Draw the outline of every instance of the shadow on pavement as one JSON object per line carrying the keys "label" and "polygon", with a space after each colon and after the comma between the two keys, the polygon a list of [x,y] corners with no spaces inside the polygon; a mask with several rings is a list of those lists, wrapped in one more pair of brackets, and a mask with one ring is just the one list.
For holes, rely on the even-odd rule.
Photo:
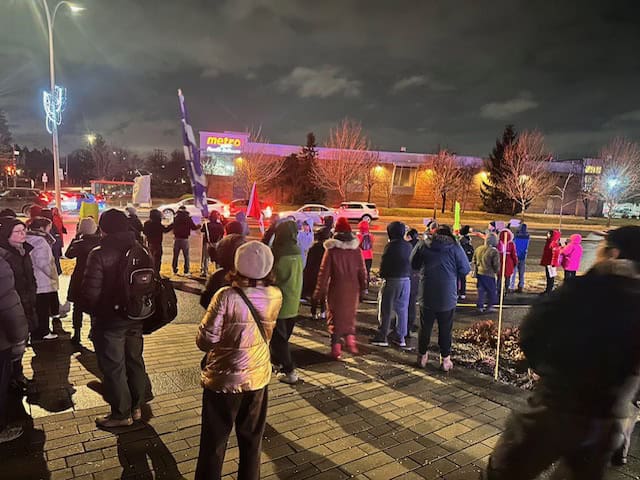
{"label": "shadow on pavement", "polygon": [[34,355],[31,360],[31,366],[33,373],[32,381],[27,400],[29,404],[37,405],[48,412],[61,412],[73,408],[72,396],[76,391],[69,382],[70,360],[74,350],[70,343],[62,339],[50,341],[44,341],[32,344]]}

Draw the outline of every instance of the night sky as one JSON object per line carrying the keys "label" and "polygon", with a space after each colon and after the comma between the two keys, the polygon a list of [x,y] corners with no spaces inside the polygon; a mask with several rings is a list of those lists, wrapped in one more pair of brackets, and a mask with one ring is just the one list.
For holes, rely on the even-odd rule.
{"label": "night sky", "polygon": [[[301,144],[307,131],[314,131],[322,144],[330,126],[346,116],[360,120],[379,149],[430,152],[443,145],[460,154],[486,156],[506,123],[514,123],[518,129],[539,128],[557,158],[592,155],[613,136],[621,134],[640,141],[640,1],[422,0],[309,0],[78,0],[87,10],[74,17],[64,8],[56,20],[57,79],[69,89],[69,103],[61,131],[62,154],[84,145],[83,135],[90,132],[102,133],[113,145],[142,151],[154,148],[181,148],[176,89],[183,88],[196,130],[240,130],[260,126],[271,142]],[[0,0],[0,107],[7,112],[16,142],[30,146],[51,146],[43,122],[40,91],[48,85],[48,49],[39,0]]]}

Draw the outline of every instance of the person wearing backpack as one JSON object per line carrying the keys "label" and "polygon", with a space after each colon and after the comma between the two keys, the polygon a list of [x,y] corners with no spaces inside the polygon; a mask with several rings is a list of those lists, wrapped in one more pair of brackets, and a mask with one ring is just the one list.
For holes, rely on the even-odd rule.
{"label": "person wearing backpack", "polygon": [[143,319],[131,319],[131,312],[127,312],[126,293],[130,287],[124,281],[130,274],[126,263],[128,256],[134,253],[138,256],[135,262],[147,266],[153,272],[153,260],[146,249],[137,243],[126,216],[123,212],[115,209],[109,209],[100,215],[99,226],[103,234],[99,245],[89,253],[80,293],[80,299],[83,310],[91,314],[91,334],[99,367],[103,375],[104,396],[111,408],[110,414],[96,419],[96,424],[103,428],[124,427],[132,425],[134,420],[141,420],[141,406],[144,402],[148,381],[143,358]]}
{"label": "person wearing backpack", "polygon": [[[530,235],[529,235],[526,223],[522,223],[514,237],[514,241],[518,258],[518,263],[511,277],[510,284],[510,289],[522,294],[525,284],[526,262],[530,240]],[[518,275],[518,287],[516,288],[516,275]]]}
{"label": "person wearing backpack", "polygon": [[[471,265],[474,253],[474,248],[471,242],[470,234],[471,232],[471,227],[468,225],[464,225],[460,230],[459,242],[468,259]],[[459,299],[466,299],[466,275],[460,275],[458,279],[458,295]]]}
{"label": "person wearing backpack", "polygon": [[199,327],[196,342],[199,349],[206,353],[202,363],[201,380],[203,391],[200,444],[195,476],[199,480],[220,479],[229,436],[234,426],[239,450],[237,479],[260,479],[261,450],[268,405],[268,386],[272,373],[270,360],[269,345],[283,300],[282,293],[273,284],[274,257],[269,247],[260,242],[253,241],[241,245],[235,252],[232,285],[221,289],[215,294]]}
{"label": "person wearing backpack", "polygon": [[365,264],[367,275],[367,285],[370,285],[370,274],[373,258],[373,242],[374,244],[373,236],[370,232],[370,225],[368,221],[363,220],[358,224],[359,232],[357,235],[359,241],[359,245]]}

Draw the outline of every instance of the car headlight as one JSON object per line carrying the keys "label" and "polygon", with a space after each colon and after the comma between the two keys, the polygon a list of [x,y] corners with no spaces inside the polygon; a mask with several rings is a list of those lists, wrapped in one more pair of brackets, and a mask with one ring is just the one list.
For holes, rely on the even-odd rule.
{"label": "car headlight", "polygon": [[264,214],[265,218],[271,218],[272,214],[272,208],[269,206],[267,206],[264,210]]}

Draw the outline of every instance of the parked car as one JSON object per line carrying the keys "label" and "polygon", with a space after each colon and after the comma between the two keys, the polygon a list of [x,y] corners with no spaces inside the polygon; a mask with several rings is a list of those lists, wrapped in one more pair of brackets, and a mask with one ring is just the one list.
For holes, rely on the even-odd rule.
{"label": "parked car", "polygon": [[[157,207],[162,213],[165,219],[172,221],[175,214],[181,206],[185,206],[187,211],[189,212],[192,217],[201,218],[201,211],[196,207],[194,198],[191,196],[174,203],[161,205],[162,206]],[[216,210],[225,218],[229,218],[230,214],[230,210],[228,205],[214,198],[208,198],[207,203],[209,211]]]}
{"label": "parked car", "polygon": [[344,217],[350,220],[356,220],[360,221],[363,220],[371,222],[371,221],[379,219],[379,211],[374,203],[364,202],[343,202],[337,210],[336,213],[337,217]]}
{"label": "parked car", "polygon": [[[242,212],[246,213],[248,207],[249,199],[235,199],[229,203],[229,211],[231,216],[235,216],[237,213]],[[264,218],[268,219],[272,217],[273,212],[273,208],[268,204],[264,202],[260,202],[260,208]]]}
{"label": "parked car", "polygon": [[[75,211],[79,211],[81,206],[82,202],[93,203],[97,203],[100,211],[104,210],[106,206],[106,203],[103,197],[99,195],[95,195],[91,192],[79,191],[61,191],[61,204],[63,212]],[[49,199],[48,207],[51,208],[56,207],[55,196],[53,192],[47,192],[46,194]]]}
{"label": "parked car", "polygon": [[284,211],[279,213],[281,219],[290,219],[296,221],[307,221],[312,223],[310,224],[320,224],[326,216],[336,217],[336,212],[330,208],[320,204],[306,204],[294,211]]}
{"label": "parked car", "polygon": [[28,216],[30,208],[34,205],[38,205],[44,208],[48,206],[49,202],[46,194],[37,189],[17,187],[15,188],[8,188],[1,192],[0,193],[0,209],[9,208],[17,212]]}

